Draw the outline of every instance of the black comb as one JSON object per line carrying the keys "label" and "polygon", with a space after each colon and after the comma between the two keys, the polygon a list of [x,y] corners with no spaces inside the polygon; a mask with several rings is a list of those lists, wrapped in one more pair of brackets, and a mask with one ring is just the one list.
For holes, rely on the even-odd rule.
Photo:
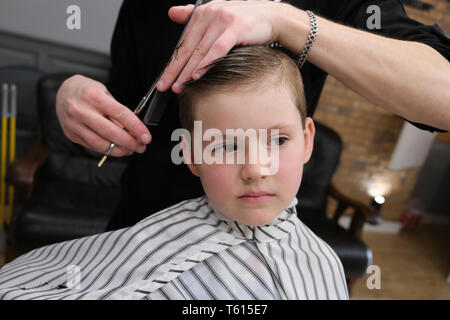
{"label": "black comb", "polygon": [[170,99],[171,93],[170,89],[164,92],[160,92],[156,90],[149,104],[148,110],[146,112],[143,121],[146,125],[152,125],[154,126],[159,124],[166,108]]}
{"label": "black comb", "polygon": [[[170,99],[171,92],[170,88],[164,92],[160,92],[155,89],[156,85],[156,80],[155,82],[147,94],[143,99],[144,103],[150,98],[151,98],[148,108],[142,121],[147,125],[151,125],[155,126],[159,124],[166,108]],[[176,53],[178,48],[181,44],[185,31],[194,12],[198,6],[209,1],[205,0],[197,0],[192,11],[190,16],[183,30],[176,46],[173,54],[171,60]]]}

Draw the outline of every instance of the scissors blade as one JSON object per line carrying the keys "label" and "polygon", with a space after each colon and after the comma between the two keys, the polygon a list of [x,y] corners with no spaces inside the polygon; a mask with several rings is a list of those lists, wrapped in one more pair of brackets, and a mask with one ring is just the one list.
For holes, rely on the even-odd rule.
{"label": "scissors blade", "polygon": [[134,112],[137,116],[145,106],[152,95],[156,88],[156,85],[159,79],[159,76],[154,82],[148,91],[146,95],[142,98],[140,102],[134,111]]}
{"label": "scissors blade", "polygon": [[[135,111],[136,114],[142,110],[147,103],[151,97],[150,106],[144,116],[144,123],[148,125],[158,125],[166,106],[169,100],[168,97],[170,89],[165,92],[159,92],[157,89],[155,94],[156,85],[159,80],[161,75],[157,77],[157,78],[148,92],[143,98]],[[182,43],[184,34],[195,11],[200,5],[206,2],[210,2],[207,0],[197,0],[185,26],[177,43],[174,51],[169,61],[172,61]]]}

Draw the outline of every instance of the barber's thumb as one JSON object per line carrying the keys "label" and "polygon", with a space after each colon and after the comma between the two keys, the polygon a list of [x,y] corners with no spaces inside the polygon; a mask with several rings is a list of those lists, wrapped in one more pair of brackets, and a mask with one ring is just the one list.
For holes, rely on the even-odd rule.
{"label": "barber's thumb", "polygon": [[191,13],[194,7],[193,3],[188,5],[182,6],[174,6],[170,8],[168,14],[170,19],[175,22],[181,24],[185,24],[188,20]]}

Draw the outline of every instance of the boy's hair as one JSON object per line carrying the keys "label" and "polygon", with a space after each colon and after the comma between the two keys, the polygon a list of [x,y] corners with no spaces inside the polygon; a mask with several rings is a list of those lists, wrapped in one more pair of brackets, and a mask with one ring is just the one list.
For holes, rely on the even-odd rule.
{"label": "boy's hair", "polygon": [[[206,67],[208,70],[199,80],[195,81],[191,79],[185,83],[182,91],[178,96],[180,122],[183,128],[192,131],[195,118],[194,115],[194,107],[195,99],[210,94],[227,92],[242,86],[249,86],[258,87],[258,85],[267,84],[278,86],[287,86],[290,94],[294,102],[300,113],[303,125],[306,117],[306,105],[301,75],[296,64],[289,56],[278,49],[274,49],[264,46],[242,46],[233,48],[225,57],[214,61]],[[270,79],[272,83],[268,82]]]}

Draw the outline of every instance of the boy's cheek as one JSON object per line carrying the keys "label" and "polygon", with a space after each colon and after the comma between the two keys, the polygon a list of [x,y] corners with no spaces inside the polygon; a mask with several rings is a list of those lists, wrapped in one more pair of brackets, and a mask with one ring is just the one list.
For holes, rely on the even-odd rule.
{"label": "boy's cheek", "polygon": [[294,154],[288,154],[280,155],[278,172],[277,175],[280,181],[281,181],[287,185],[293,185],[292,187],[298,184],[299,186],[302,177],[303,169],[303,161],[302,163],[303,156],[303,152],[297,152]]}
{"label": "boy's cheek", "polygon": [[280,180],[285,182],[287,183],[288,182],[293,183],[291,182],[296,182],[301,179],[303,171],[303,166],[293,162],[291,163],[280,164],[277,175]]}
{"label": "boy's cheek", "polygon": [[228,186],[229,184],[233,185],[233,182],[229,180],[231,180],[231,173],[229,169],[226,165],[220,165],[215,164],[211,165],[202,165],[200,178],[204,187],[206,192],[213,196],[214,194],[218,194],[223,196],[230,193],[234,189],[230,190],[228,189],[232,188]]}

